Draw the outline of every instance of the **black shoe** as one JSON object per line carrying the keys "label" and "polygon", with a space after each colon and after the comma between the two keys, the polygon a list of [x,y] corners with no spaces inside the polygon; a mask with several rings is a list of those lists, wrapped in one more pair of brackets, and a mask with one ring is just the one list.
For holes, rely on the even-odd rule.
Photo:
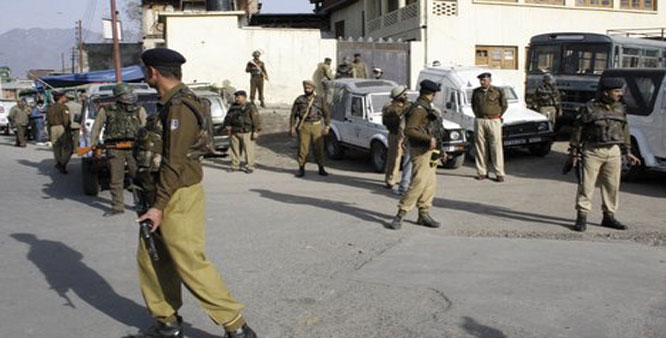
{"label": "black shoe", "polygon": [[234,332],[227,332],[226,336],[224,337],[231,338],[256,338],[257,336],[255,332],[246,324],[243,327],[238,330]]}
{"label": "black shoe", "polygon": [[304,177],[305,175],[305,173],[304,166],[300,166],[295,176],[298,177]]}
{"label": "black shoe", "polygon": [[606,227],[618,230],[626,230],[627,226],[621,223],[617,220],[616,220],[612,214],[604,214],[601,224],[602,227]]}
{"label": "black shoe", "polygon": [[177,322],[169,323],[163,323],[158,321],[157,323],[146,330],[136,335],[129,336],[132,338],[182,338],[183,336],[182,318],[179,315]]}
{"label": "black shoe", "polygon": [[321,176],[327,176],[330,174],[328,174],[323,166],[319,166],[318,174]]}
{"label": "black shoe", "polygon": [[586,224],[587,222],[586,215],[581,215],[580,213],[577,217],[576,222],[573,228],[574,231],[580,232],[584,232],[586,229]]}
{"label": "black shoe", "polygon": [[428,214],[419,214],[419,216],[417,222],[418,225],[422,225],[427,227],[436,228],[440,227],[440,223],[436,221]]}
{"label": "black shoe", "polygon": [[266,108],[266,106],[264,102],[262,102],[264,101],[260,102],[260,106],[263,108]]}
{"label": "black shoe", "polygon": [[247,167],[245,170],[245,171],[247,174],[251,174],[253,173],[255,169],[253,168]]}
{"label": "black shoe", "polygon": [[402,224],[403,216],[399,215],[396,215],[392,221],[391,223],[387,224],[386,228],[389,229],[393,230],[397,230],[401,229]]}

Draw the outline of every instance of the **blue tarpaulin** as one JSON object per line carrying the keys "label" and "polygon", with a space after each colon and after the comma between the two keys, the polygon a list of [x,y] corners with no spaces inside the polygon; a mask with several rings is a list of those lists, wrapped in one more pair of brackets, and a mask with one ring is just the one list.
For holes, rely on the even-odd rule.
{"label": "blue tarpaulin", "polygon": [[[116,82],[115,70],[112,69],[108,70],[94,71],[86,73],[78,73],[48,76],[41,78],[40,81],[35,81],[36,89],[40,90],[46,87],[45,83],[55,88],[66,87],[70,87],[84,84],[95,83],[111,83]],[[130,66],[122,68],[122,78],[124,82],[138,82],[143,80],[144,76],[140,66]]]}

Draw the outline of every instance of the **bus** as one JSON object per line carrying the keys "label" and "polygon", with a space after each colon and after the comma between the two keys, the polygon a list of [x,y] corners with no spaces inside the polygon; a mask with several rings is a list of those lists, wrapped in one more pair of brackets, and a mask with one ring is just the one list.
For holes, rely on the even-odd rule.
{"label": "bus", "polygon": [[595,97],[599,79],[604,70],[611,68],[661,68],[666,67],[666,41],[590,33],[550,33],[535,36],[531,38],[527,55],[526,70],[526,102],[530,104],[532,95],[540,83],[544,74],[549,72],[553,75],[562,94],[562,122],[569,123],[575,118],[576,110],[586,102]]}

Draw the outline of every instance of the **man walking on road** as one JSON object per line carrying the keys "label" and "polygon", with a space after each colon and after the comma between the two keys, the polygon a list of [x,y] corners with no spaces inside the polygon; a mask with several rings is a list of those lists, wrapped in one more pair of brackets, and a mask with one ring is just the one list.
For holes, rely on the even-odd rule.
{"label": "man walking on road", "polygon": [[481,86],[473,90],[472,98],[472,108],[476,117],[474,134],[475,148],[475,158],[477,173],[477,180],[483,180],[488,178],[488,165],[489,159],[496,177],[496,182],[504,182],[505,173],[504,169],[502,127],[502,116],[508,107],[505,95],[502,89],[491,85],[491,74],[486,72],[476,76],[480,81]]}
{"label": "man walking on road", "polygon": [[227,130],[230,135],[231,161],[231,172],[240,170],[240,162],[241,154],[245,155],[245,171],[249,174],[253,173],[255,169],[255,143],[261,129],[261,121],[258,110],[254,104],[247,100],[247,93],[243,90],[235,92],[235,102],[231,105],[223,123],[222,127]]}
{"label": "man walking on road", "polygon": [[143,240],[139,240],[138,260],[141,289],[148,311],[158,322],[139,337],[183,337],[182,319],[177,313],[182,304],[181,284],[185,285],[215,323],[222,326],[227,338],[255,338],[256,334],[247,325],[241,313],[243,306],[229,292],[217,269],[205,257],[205,198],[202,184],[203,172],[199,146],[206,133],[201,132],[204,107],[198,97],[181,82],[182,75],[181,66],[186,60],[180,53],[166,48],[147,49],[141,56],[145,69],[145,80],[151,87],[156,88],[160,97],[158,122],[150,132],[162,135],[161,161],[156,174],[156,201],[148,201],[152,207],[137,221],[149,220],[153,225],[152,231],[158,231],[161,235],[157,245],[160,261],[152,261]]}
{"label": "man walking on road", "polygon": [[26,138],[27,136],[27,128],[30,120],[30,116],[31,112],[30,107],[26,104],[24,100],[19,100],[15,106],[11,108],[8,116],[9,120],[16,131],[16,140],[15,145],[18,147],[27,147],[27,142]]}
{"label": "man walking on road", "polygon": [[56,102],[50,105],[47,112],[48,129],[56,163],[55,167],[63,174],[68,173],[66,168],[73,152],[73,145],[70,127],[71,121],[70,115],[66,104],[67,100],[64,94],[60,92],[54,92],[53,95]]}
{"label": "man walking on road", "polygon": [[331,121],[330,112],[328,105],[323,97],[319,96],[314,92],[316,85],[313,81],[309,80],[303,81],[304,94],[297,97],[293,105],[290,120],[290,136],[294,136],[298,133],[299,146],[298,159],[299,168],[296,177],[303,177],[305,174],[305,164],[309,156],[311,143],[314,145],[314,151],[316,160],[319,168],[318,173],[322,176],[329,176],[324,167],[324,137],[329,133]]}

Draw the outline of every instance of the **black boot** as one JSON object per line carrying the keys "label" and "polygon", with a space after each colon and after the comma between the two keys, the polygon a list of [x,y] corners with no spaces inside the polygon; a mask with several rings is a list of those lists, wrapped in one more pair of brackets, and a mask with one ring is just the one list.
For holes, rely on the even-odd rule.
{"label": "black boot", "polygon": [[586,229],[587,218],[585,214],[580,214],[580,212],[577,216],[576,222],[573,228],[574,231],[580,232],[584,232]]}
{"label": "black boot", "polygon": [[144,331],[137,335],[129,336],[132,338],[182,338],[183,336],[182,319],[179,315],[176,322],[168,323],[164,323],[159,321],[148,329]]}
{"label": "black boot", "polygon": [[238,330],[234,332],[227,332],[226,338],[257,338],[256,334],[246,323],[243,327]]}
{"label": "black boot", "polygon": [[320,176],[327,176],[329,175],[326,171],[323,165],[320,165],[319,168],[318,172]]}
{"label": "black boot", "polygon": [[299,168],[295,176],[298,177],[304,177],[305,175],[305,173],[304,166],[299,166]]}
{"label": "black boot", "polygon": [[421,214],[420,212],[417,222],[418,225],[422,225],[427,227],[436,228],[440,227],[440,223],[436,221],[427,213]]}
{"label": "black boot", "polygon": [[601,225],[601,226],[610,228],[618,230],[626,230],[627,226],[619,222],[619,221],[615,219],[613,214],[608,213],[604,213],[603,219]]}
{"label": "black boot", "polygon": [[397,230],[401,229],[403,219],[403,215],[399,213],[395,216],[391,223],[387,224],[386,228],[389,229],[393,230]]}

